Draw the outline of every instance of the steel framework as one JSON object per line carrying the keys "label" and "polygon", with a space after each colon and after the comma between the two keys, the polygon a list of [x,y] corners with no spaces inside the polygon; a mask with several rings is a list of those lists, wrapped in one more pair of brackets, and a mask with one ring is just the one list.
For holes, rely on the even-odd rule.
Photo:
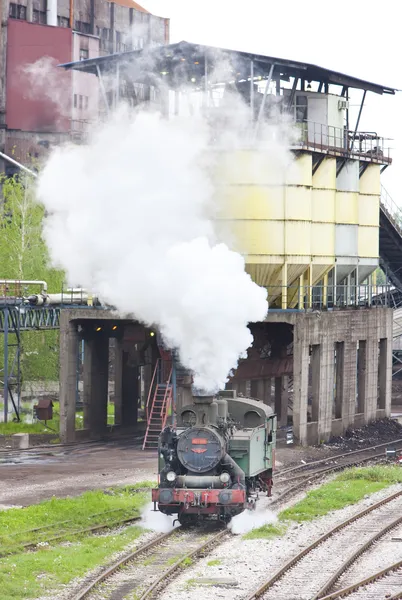
{"label": "steel framework", "polygon": [[[9,399],[11,400],[17,421],[19,421],[21,386],[21,372],[20,368],[21,346],[21,333],[25,331],[52,330],[59,329],[60,321],[60,307],[35,307],[25,306],[21,304],[14,304],[12,305],[5,305],[0,307],[0,333],[4,333],[4,366],[0,373],[2,379],[4,402],[4,422],[7,422],[8,417]],[[12,349],[15,349],[12,357]]]}

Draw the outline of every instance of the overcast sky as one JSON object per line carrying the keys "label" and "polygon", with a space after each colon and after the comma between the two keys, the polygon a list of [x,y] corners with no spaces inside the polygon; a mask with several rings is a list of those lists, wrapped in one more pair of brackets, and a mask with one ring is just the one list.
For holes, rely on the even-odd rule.
{"label": "overcast sky", "polygon": [[[336,3],[323,0],[289,0],[278,2],[267,0],[205,0],[197,2],[193,0],[140,0],[140,4],[153,13],[171,19],[171,43],[183,40],[258,53],[312,63],[352,75],[356,77],[402,90],[402,70],[399,65],[402,31],[397,0],[350,0]],[[394,96],[381,96],[368,91],[359,129],[363,131],[375,131],[378,135],[391,138],[393,164],[383,173],[383,183],[395,201],[402,206],[402,191],[399,186],[402,176],[402,91]],[[358,96],[352,103],[358,103],[361,92]]]}

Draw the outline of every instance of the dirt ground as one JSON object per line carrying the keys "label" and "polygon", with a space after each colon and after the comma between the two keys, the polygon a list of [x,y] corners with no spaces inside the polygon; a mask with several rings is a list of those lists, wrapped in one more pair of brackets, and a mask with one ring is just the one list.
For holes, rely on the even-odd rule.
{"label": "dirt ground", "polygon": [[[0,452],[0,509],[12,506],[25,506],[54,496],[61,497],[78,494],[91,489],[103,489],[112,485],[122,485],[157,479],[157,452],[142,451],[138,443],[125,440],[109,442],[102,444],[85,444],[80,446],[47,448],[37,448],[19,453]],[[303,448],[292,444],[288,445],[284,440],[278,441],[276,453],[276,465],[278,469],[299,464],[303,461],[313,461],[376,444],[402,437],[402,426],[393,420],[385,419],[375,424],[350,432],[342,438],[336,438],[329,443],[316,447]]]}

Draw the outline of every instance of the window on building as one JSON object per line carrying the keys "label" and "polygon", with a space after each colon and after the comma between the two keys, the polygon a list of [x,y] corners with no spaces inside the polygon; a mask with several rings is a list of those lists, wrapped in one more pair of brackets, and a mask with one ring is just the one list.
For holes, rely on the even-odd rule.
{"label": "window on building", "polygon": [[84,96],[84,109],[88,109],[89,102],[89,98],[88,96]]}
{"label": "window on building", "polygon": [[90,32],[90,23],[85,22],[76,20],[78,21],[75,21],[75,25],[74,29],[79,32],[89,34]]}
{"label": "window on building", "polygon": [[85,48],[80,48],[79,58],[80,60],[84,60],[89,58],[89,50]]}
{"label": "window on building", "polygon": [[77,98],[77,94],[74,94],[73,100],[74,106],[74,108],[77,108],[78,101],[77,100],[78,96]]}
{"label": "window on building", "polygon": [[26,7],[18,4],[12,3],[10,3],[9,8],[9,14],[10,18],[20,19],[22,20],[26,20]]}
{"label": "window on building", "polygon": [[81,95],[79,95],[79,104],[78,108],[81,109],[83,108],[83,96]]}
{"label": "window on building", "polygon": [[33,22],[36,23],[42,24],[46,24],[46,12],[33,9]]}
{"label": "window on building", "polygon": [[57,18],[59,28],[60,27],[68,28],[69,26],[69,20],[67,17],[63,17],[59,16]]}
{"label": "window on building", "polygon": [[303,96],[299,95],[301,96],[296,96],[295,108],[295,112],[296,122],[301,123],[307,121],[307,111],[308,107],[307,96]]}

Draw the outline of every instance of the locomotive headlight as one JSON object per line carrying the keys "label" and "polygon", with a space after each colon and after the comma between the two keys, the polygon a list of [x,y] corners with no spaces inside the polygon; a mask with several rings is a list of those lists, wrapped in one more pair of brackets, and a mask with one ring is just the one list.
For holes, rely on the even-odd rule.
{"label": "locomotive headlight", "polygon": [[220,476],[220,481],[223,483],[228,483],[230,480],[231,479],[229,473],[225,472],[222,472]]}
{"label": "locomotive headlight", "polygon": [[170,482],[174,482],[176,478],[176,473],[173,471],[169,471],[166,476],[166,479]]}

